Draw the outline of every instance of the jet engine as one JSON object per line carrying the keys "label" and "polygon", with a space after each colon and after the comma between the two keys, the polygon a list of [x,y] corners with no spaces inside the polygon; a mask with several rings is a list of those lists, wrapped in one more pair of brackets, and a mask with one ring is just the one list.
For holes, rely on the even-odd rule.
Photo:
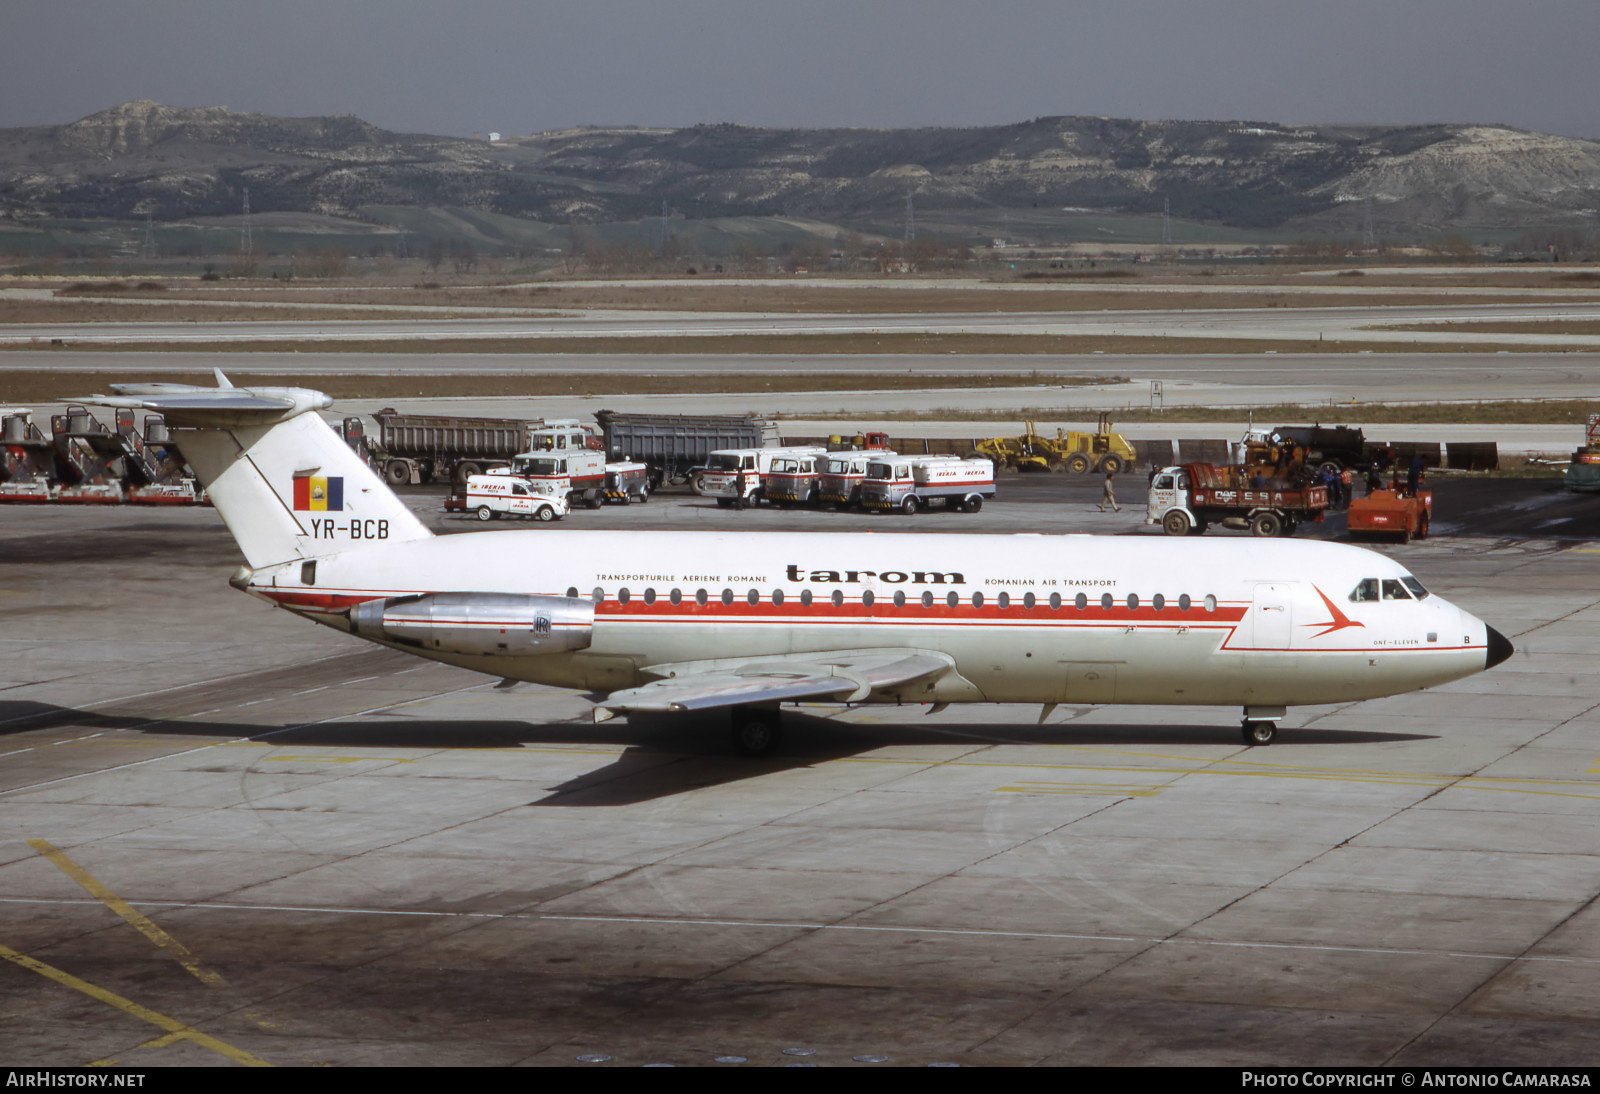
{"label": "jet engine", "polygon": [[386,640],[431,651],[492,655],[530,655],[580,650],[590,646],[594,621],[594,605],[588,601],[559,596],[454,592],[417,594],[363,602],[349,612],[353,633],[369,638]]}

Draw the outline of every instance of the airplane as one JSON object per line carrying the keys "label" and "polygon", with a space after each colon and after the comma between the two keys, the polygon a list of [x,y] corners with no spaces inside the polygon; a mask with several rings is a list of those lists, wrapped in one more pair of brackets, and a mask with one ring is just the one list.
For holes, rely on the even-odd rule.
{"label": "airplane", "polygon": [[1240,707],[1243,741],[1267,746],[1289,706],[1350,702],[1432,687],[1495,667],[1515,652],[1503,634],[1428,590],[1398,562],[1366,549],[1324,542],[1034,534],[930,534],[511,530],[435,536],[317,413],[333,405],[327,394],[301,388],[233,387],[218,369],[216,388],[169,384],[112,385],[115,394],[86,401],[161,413],[246,559],[229,584],[318,623],[394,649],[503,678],[588,691],[595,721],[636,713],[728,710],[734,750],[764,756],[780,747],[782,702],[923,704],[931,715],[957,703],[1038,703],[1041,725],[1058,704],[1172,704]]}

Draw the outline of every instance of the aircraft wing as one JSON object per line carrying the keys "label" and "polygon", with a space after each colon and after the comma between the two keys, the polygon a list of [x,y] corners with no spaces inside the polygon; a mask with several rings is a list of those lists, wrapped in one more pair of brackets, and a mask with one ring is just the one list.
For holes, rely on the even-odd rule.
{"label": "aircraft wing", "polygon": [[879,692],[919,702],[938,679],[955,672],[953,657],[939,652],[913,649],[876,649],[792,654],[787,656],[662,663],[641,670],[659,678],[641,686],[612,693],[594,708],[595,721],[604,721],[618,714],[637,712],[683,712],[738,705],[811,699],[855,702]]}

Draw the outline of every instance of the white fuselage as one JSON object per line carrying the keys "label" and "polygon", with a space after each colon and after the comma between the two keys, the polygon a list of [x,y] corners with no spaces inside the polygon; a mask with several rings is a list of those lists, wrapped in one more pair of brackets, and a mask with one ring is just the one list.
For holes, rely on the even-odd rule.
{"label": "white fuselage", "polygon": [[[1436,685],[1484,670],[1489,639],[1485,623],[1436,596],[1415,596],[1416,582],[1400,565],[1373,551],[1329,543],[1080,536],[571,531],[502,531],[359,545],[318,558],[311,586],[299,561],[255,569],[249,590],[331,626],[349,630],[348,608],[364,601],[433,591],[542,594],[594,602],[592,642],[583,651],[516,656],[409,651],[508,678],[600,690],[637,686],[655,663],[887,647],[940,651],[954,658],[957,670],[927,701],[1292,705],[1359,700]],[[1352,600],[1362,583],[1406,593],[1406,599]]]}

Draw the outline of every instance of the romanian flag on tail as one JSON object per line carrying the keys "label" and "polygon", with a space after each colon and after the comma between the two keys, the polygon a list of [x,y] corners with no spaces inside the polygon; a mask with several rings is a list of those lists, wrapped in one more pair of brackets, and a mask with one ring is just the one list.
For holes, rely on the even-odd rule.
{"label": "romanian flag on tail", "polygon": [[342,511],[343,479],[339,477],[301,475],[293,478],[293,510],[314,512],[329,511]]}

